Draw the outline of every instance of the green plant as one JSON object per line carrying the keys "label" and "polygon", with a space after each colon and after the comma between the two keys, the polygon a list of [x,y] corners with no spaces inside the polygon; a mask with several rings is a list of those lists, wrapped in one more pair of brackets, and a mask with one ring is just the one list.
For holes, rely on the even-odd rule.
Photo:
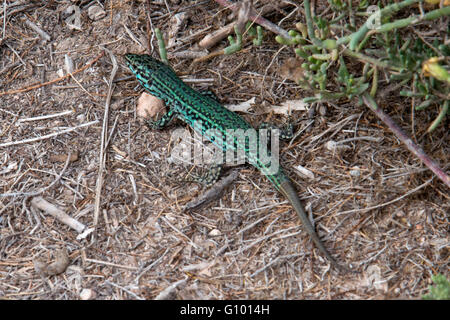
{"label": "green plant", "polygon": [[[364,0],[352,9],[352,1],[328,0],[331,7],[339,16],[329,21],[322,17],[312,16],[309,1],[304,1],[306,21],[306,26],[300,23],[296,24],[296,30],[290,30],[289,34],[293,39],[285,39],[280,36],[275,37],[277,42],[294,47],[294,51],[298,57],[302,58],[303,77],[296,81],[304,89],[309,89],[314,95],[305,98],[305,102],[345,98],[350,99],[361,96],[370,87],[370,96],[375,96],[379,86],[378,72],[381,68],[389,77],[389,82],[398,86],[400,95],[412,98],[416,110],[424,110],[432,106],[439,106],[440,112],[428,129],[429,133],[442,123],[448,113],[450,78],[448,59],[436,57],[449,57],[450,46],[444,43],[444,39],[435,38],[431,43],[425,42],[419,33],[401,32],[402,28],[413,25],[423,20],[431,20],[450,15],[450,7],[433,10],[420,15],[412,14],[406,18],[396,20],[394,14],[402,10],[406,10],[416,4],[419,0],[406,0],[377,9],[379,24],[375,29],[372,23],[374,18],[367,12],[368,4]],[[354,15],[363,15],[365,14],[368,20],[357,30],[351,34],[337,39],[330,39],[330,29],[341,29],[345,19],[354,24]],[[362,62],[362,68],[349,71],[343,59],[344,55]],[[333,64],[338,61],[337,78]],[[347,43],[349,48],[343,48]]]}
{"label": "green plant", "polygon": [[[224,49],[224,54],[229,55],[234,53],[242,49],[243,35],[238,29],[237,24],[234,28],[236,37],[236,41],[231,35],[227,37],[230,45]],[[249,36],[253,38],[253,45],[258,46],[262,45],[263,35],[263,31],[261,26],[254,27],[251,22],[248,22],[245,27],[245,33]]]}
{"label": "green plant", "polygon": [[436,286],[429,286],[429,290],[431,292],[427,294],[422,297],[424,300],[450,300],[450,284],[449,282],[444,275],[440,274],[436,274],[438,275],[433,275],[431,278],[435,285]]}

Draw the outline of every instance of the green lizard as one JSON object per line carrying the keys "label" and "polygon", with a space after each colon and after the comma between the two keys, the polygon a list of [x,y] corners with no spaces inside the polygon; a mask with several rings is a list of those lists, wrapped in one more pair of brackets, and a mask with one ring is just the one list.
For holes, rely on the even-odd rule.
{"label": "green lizard", "polygon": [[[127,65],[148,93],[163,100],[168,108],[167,113],[158,121],[148,121],[148,125],[152,128],[162,128],[166,125],[175,117],[182,120],[210,141],[225,151],[229,150],[233,151],[244,150],[246,161],[254,166],[271,181],[275,188],[289,200],[297,213],[304,227],[318,248],[334,266],[341,270],[349,271],[347,268],[337,263],[322,243],[308,217],[289,178],[285,174],[281,166],[273,173],[273,168],[264,163],[257,152],[250,152],[248,143],[243,143],[235,139],[231,141],[226,139],[231,130],[246,130],[254,128],[240,116],[224,107],[216,100],[191,88],[178,77],[171,67],[148,55],[126,54],[125,59]],[[213,178],[207,182],[212,182],[217,179],[220,172],[220,166],[219,170],[215,170]],[[218,138],[219,133],[223,138]],[[216,132],[216,135],[208,132]],[[201,126],[197,125],[200,121]]]}

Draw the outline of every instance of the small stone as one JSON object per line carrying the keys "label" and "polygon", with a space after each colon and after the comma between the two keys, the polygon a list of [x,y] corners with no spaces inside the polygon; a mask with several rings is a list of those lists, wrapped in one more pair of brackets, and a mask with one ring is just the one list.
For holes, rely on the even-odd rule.
{"label": "small stone", "polygon": [[80,299],[83,300],[92,300],[96,298],[96,293],[95,291],[91,289],[86,289],[86,288],[82,290],[80,294]]}
{"label": "small stone", "polygon": [[214,229],[209,232],[209,236],[213,237],[220,236],[221,234],[220,230],[216,229]]}
{"label": "small stone", "polygon": [[140,97],[137,104],[136,111],[138,116],[147,119],[154,117],[165,110],[165,106],[164,101],[154,96],[148,94],[144,92]]}
{"label": "small stone", "polygon": [[359,177],[361,174],[360,168],[356,166],[351,170],[350,171],[350,175],[355,177]]}

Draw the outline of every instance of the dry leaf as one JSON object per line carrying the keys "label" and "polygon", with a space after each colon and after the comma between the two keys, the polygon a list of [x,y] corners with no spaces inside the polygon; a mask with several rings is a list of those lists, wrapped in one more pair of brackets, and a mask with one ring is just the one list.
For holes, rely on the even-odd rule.
{"label": "dry leaf", "polygon": [[248,110],[253,106],[251,105],[255,104],[255,97],[252,97],[252,98],[239,104],[237,104],[225,105],[226,108],[231,111],[236,112],[244,112],[248,113],[249,112]]}
{"label": "dry leaf", "polygon": [[301,66],[302,62],[300,59],[294,58],[288,58],[280,68],[280,74],[283,78],[291,80],[297,83],[299,80],[303,78],[303,74],[304,70]]}
{"label": "dry leaf", "polygon": [[307,108],[308,104],[302,101],[304,100],[300,99],[298,100],[289,100],[282,103],[281,106],[272,106],[272,110],[269,110],[277,114],[281,114],[288,115],[293,111],[303,111],[307,110]]}

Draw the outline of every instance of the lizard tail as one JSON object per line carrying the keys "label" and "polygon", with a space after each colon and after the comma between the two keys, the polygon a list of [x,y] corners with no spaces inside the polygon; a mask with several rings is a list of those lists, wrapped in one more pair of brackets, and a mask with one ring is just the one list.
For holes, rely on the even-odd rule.
{"label": "lizard tail", "polygon": [[289,179],[285,179],[279,186],[279,190],[289,201],[297,213],[304,227],[315,244],[318,248],[326,257],[330,262],[340,270],[351,271],[345,267],[339,264],[331,255],[325,247],[315,231],[315,230],[308,217],[298,197],[297,193]]}

